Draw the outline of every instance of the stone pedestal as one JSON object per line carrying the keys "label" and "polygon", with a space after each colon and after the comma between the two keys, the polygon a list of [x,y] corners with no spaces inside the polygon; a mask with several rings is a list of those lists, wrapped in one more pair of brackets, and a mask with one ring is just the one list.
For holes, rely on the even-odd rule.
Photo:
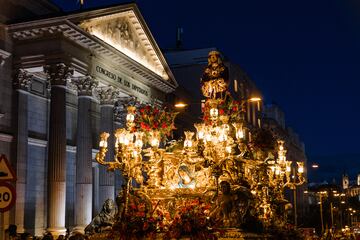
{"label": "stone pedestal", "polygon": [[84,228],[92,221],[92,186],[93,182],[92,175],[92,140],[91,117],[92,90],[97,86],[97,82],[89,76],[84,77],[72,80],[74,81],[78,89],[78,104],[77,127],[77,141],[76,164],[76,170],[75,211],[75,227],[73,231],[84,233]]}
{"label": "stone pedestal", "polygon": [[67,80],[73,72],[69,67],[61,63],[52,65],[46,66],[45,70],[48,75],[51,87],[50,114],[48,149],[48,226],[47,230],[56,236],[66,233],[65,223],[66,201],[66,90]]}
{"label": "stone pedestal", "polygon": [[21,233],[25,232],[24,226],[25,208],[26,179],[27,176],[26,171],[27,167],[28,149],[28,92],[31,81],[32,75],[20,68],[15,74],[13,80],[14,88],[16,92],[16,101],[17,110],[15,127],[16,131],[16,173],[17,177],[16,188],[16,201],[14,210],[15,216],[14,224],[17,225],[17,231]]}

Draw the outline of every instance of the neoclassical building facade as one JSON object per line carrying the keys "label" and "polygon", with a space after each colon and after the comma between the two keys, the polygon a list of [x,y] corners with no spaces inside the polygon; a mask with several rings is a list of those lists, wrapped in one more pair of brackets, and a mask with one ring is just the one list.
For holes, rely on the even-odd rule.
{"label": "neoclassical building facade", "polygon": [[[67,228],[83,229],[91,220],[93,215],[97,213],[106,199],[114,197],[121,184],[121,175],[106,172],[104,168],[95,163],[94,158],[98,145],[98,134],[103,131],[111,132],[123,123],[121,111],[116,111],[116,107],[129,97],[136,97],[137,101],[161,103],[165,101],[165,96],[176,88],[177,84],[159,48],[135,4],[126,4],[113,7],[68,14],[56,13],[56,17],[49,17],[31,21],[19,21],[0,25],[0,92],[1,96],[0,109],[0,152],[8,157],[17,174],[16,189],[16,203],[10,212],[0,213],[0,234],[11,224],[16,224],[20,233],[25,231],[38,235],[48,231],[56,235],[64,234]],[[109,148],[110,155],[114,150]]]}

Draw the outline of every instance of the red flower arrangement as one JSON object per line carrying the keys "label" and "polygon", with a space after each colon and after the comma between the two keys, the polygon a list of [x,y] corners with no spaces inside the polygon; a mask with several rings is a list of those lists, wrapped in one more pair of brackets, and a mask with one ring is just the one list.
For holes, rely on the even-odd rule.
{"label": "red flower arrangement", "polygon": [[150,105],[142,105],[135,111],[135,126],[131,131],[142,131],[147,134],[151,131],[159,131],[161,137],[163,138],[170,135],[175,128],[174,123],[175,118],[178,113],[169,110],[165,108],[161,109],[157,107]]}
{"label": "red flower arrangement", "polygon": [[198,199],[186,201],[183,206],[179,207],[175,215],[173,220],[169,226],[168,225],[168,230],[165,235],[165,239],[170,239],[184,237],[189,237],[192,239],[218,239],[212,230],[213,224],[207,217],[210,211],[211,205],[202,201]]}
{"label": "red flower arrangement", "polygon": [[117,223],[113,228],[112,234],[108,237],[111,239],[127,240],[134,239],[156,239],[158,233],[164,230],[163,220],[163,216],[160,211],[150,212],[145,202],[141,199],[135,196],[130,194],[129,199],[128,211],[125,217],[122,221]]}
{"label": "red flower arrangement", "polygon": [[[198,199],[184,200],[174,212],[163,212],[156,209],[156,203],[152,203],[155,210],[150,211],[149,207],[139,198],[130,194],[129,201],[128,211],[125,219],[115,225],[112,232],[108,238],[111,239],[127,240],[138,239],[159,239],[159,235],[163,239],[167,240],[174,239],[178,239],[182,237],[190,237],[190,239],[206,240],[217,239],[213,229],[214,225],[207,217],[210,212],[211,205]],[[170,219],[170,223],[166,224],[163,222],[169,222]]]}

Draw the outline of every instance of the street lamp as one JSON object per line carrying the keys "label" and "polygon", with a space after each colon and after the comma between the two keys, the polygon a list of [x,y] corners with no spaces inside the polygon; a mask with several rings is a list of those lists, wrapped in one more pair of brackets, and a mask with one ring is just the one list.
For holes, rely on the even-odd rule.
{"label": "street lamp", "polygon": [[177,103],[173,106],[176,108],[184,108],[188,106],[188,104],[181,102]]}
{"label": "street lamp", "polygon": [[319,168],[319,165],[315,163],[314,163],[310,166],[315,169]]}
{"label": "street lamp", "polygon": [[258,102],[263,100],[259,97],[253,97],[247,100],[250,102]]}
{"label": "street lamp", "polygon": [[293,190],[294,206],[294,224],[296,228],[297,226],[297,191],[296,187],[301,185],[305,182],[305,178],[303,177],[304,169],[304,163],[302,162],[297,162],[297,165],[291,169],[293,170],[292,177],[293,181],[291,182],[286,183],[285,186],[286,186]]}
{"label": "street lamp", "polygon": [[325,191],[319,191],[321,192],[317,192],[319,193],[319,197],[320,211],[321,228],[322,232],[321,230],[322,234],[324,232],[324,228],[323,213],[322,197],[324,194],[324,196],[328,193]]}

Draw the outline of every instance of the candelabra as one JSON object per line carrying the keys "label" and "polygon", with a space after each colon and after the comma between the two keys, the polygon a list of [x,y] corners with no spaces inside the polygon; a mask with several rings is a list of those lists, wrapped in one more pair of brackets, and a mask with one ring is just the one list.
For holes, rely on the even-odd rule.
{"label": "candelabra", "polygon": [[121,171],[126,183],[125,190],[126,191],[125,198],[125,215],[127,211],[128,201],[128,196],[131,185],[132,179],[135,179],[140,185],[143,181],[142,168],[142,155],[141,153],[143,145],[143,132],[132,132],[130,129],[134,127],[135,113],[135,107],[131,106],[128,109],[128,113],[126,117],[127,125],[127,129],[122,128],[115,131],[115,155],[113,161],[105,161],[105,157],[107,152],[108,146],[107,140],[109,136],[109,133],[104,132],[100,134],[99,152],[97,153],[95,158],[98,163],[102,165],[107,166],[108,171],[113,171],[117,169]]}
{"label": "candelabra", "polygon": [[279,186],[279,189],[283,190],[283,188],[288,187],[293,190],[294,223],[297,227],[297,194],[296,187],[303,184],[306,181],[303,175],[304,171],[304,162],[296,162],[296,166],[292,167],[292,161],[286,161],[286,152],[284,145],[285,142],[279,139],[278,144],[278,159],[275,163],[270,166],[271,172],[270,170],[271,179],[271,183]]}

